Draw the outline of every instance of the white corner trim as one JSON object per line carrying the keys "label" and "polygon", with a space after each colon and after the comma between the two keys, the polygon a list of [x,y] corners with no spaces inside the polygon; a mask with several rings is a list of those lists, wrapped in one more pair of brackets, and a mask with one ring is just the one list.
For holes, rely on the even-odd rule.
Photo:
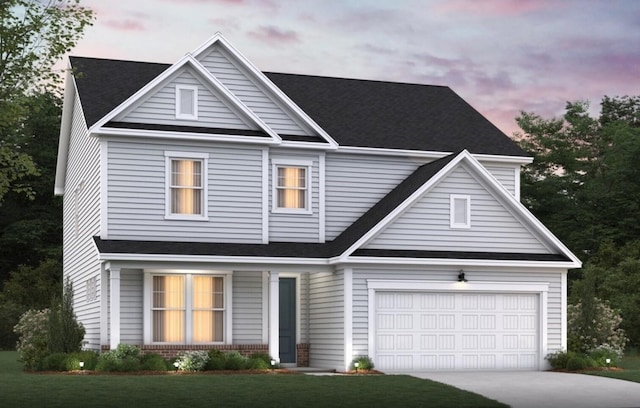
{"label": "white corner trim", "polygon": [[319,155],[318,167],[319,187],[318,198],[319,202],[318,204],[319,212],[318,217],[319,215],[319,235],[318,239],[320,243],[324,243],[326,240],[326,185],[325,187],[326,179],[326,156],[324,152]]}
{"label": "white corner trim", "polygon": [[269,150],[263,147],[262,152],[262,224],[262,243],[265,244],[269,243],[269,171]]}
{"label": "white corner trim", "polygon": [[567,312],[568,302],[567,295],[568,291],[567,272],[563,271],[561,277],[561,287],[560,291],[561,295],[561,348],[564,350],[568,350],[567,337],[568,324],[567,319]]}
{"label": "white corner trim", "polygon": [[263,271],[262,274],[262,340],[263,344],[268,344],[269,338],[269,275],[269,271]]}
{"label": "white corner trim", "polygon": [[345,343],[344,352],[344,371],[348,371],[350,364],[354,357],[353,354],[353,272],[352,268],[348,267],[343,270],[344,282],[344,345]]}
{"label": "white corner trim", "polygon": [[517,201],[521,201],[521,181],[520,179],[521,169],[518,165],[518,167],[514,168],[514,195]]}
{"label": "white corner trim", "polygon": [[100,197],[100,220],[99,235],[102,240],[107,240],[109,236],[109,204],[108,206],[109,201],[108,196],[109,188],[108,184],[109,176],[108,159],[109,155],[108,148],[108,141],[104,140],[99,140],[99,157],[100,193],[99,191]]}
{"label": "white corner trim", "polygon": [[65,87],[63,103],[62,115],[57,156],[54,190],[55,195],[60,196],[64,194],[65,188],[67,164],[73,120],[75,99],[76,99],[76,87],[75,80],[71,74],[71,67],[68,63],[65,83]]}

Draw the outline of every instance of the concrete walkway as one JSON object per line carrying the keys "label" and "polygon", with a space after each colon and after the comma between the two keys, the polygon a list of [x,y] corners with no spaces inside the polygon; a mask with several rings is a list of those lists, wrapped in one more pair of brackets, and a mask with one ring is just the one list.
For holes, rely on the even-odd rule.
{"label": "concrete walkway", "polygon": [[406,373],[416,377],[444,383],[465,390],[473,392],[509,405],[514,408],[543,408],[547,407],[560,408],[640,408],[640,383],[619,380],[596,376],[566,373],[544,372],[435,372]]}

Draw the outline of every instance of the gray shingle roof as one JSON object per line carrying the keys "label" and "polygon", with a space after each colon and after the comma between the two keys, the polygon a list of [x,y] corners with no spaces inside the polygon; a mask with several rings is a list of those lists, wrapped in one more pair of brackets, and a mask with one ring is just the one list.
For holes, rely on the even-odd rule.
{"label": "gray shingle roof", "polygon": [[[515,156],[529,156],[523,150],[448,87],[274,73],[264,74],[342,146],[349,146],[448,152],[454,152],[466,149],[472,153]],[[170,66],[165,64],[77,57],[71,57],[70,61],[76,75],[76,82],[87,123],[90,127]],[[287,135],[284,140],[296,140],[295,135]]]}

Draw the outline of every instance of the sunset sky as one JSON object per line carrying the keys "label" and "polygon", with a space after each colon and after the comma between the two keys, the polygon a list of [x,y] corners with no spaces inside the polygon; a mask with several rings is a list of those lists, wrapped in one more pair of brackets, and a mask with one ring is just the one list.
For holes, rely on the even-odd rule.
{"label": "sunset sky", "polygon": [[82,4],[95,9],[97,20],[70,55],[172,63],[199,46],[219,31],[242,53],[261,70],[268,71],[417,83],[449,86],[509,136],[518,129],[514,119],[521,111],[534,112],[546,117],[562,115],[567,101],[590,100],[593,114],[599,113],[599,103],[603,96],[640,95],[640,1],[630,0],[265,0],[83,0]]}

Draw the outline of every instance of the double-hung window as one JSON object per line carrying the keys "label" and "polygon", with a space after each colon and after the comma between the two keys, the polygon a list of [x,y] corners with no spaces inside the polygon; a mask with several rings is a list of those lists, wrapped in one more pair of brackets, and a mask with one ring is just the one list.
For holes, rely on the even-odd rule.
{"label": "double-hung window", "polygon": [[207,181],[206,177],[207,169],[207,154],[178,152],[165,152],[166,162],[167,181],[166,204],[166,217],[178,219],[206,219],[207,215]]}
{"label": "double-hung window", "polygon": [[182,274],[168,275],[151,275],[151,342],[156,343],[179,343],[183,344],[206,343],[220,343],[225,341],[226,313],[225,300],[225,277],[212,275]]}
{"label": "double-hung window", "polygon": [[273,172],[274,176],[273,187],[274,185],[273,210],[276,212],[287,212],[310,213],[310,174],[311,162],[280,162],[274,161]]}

